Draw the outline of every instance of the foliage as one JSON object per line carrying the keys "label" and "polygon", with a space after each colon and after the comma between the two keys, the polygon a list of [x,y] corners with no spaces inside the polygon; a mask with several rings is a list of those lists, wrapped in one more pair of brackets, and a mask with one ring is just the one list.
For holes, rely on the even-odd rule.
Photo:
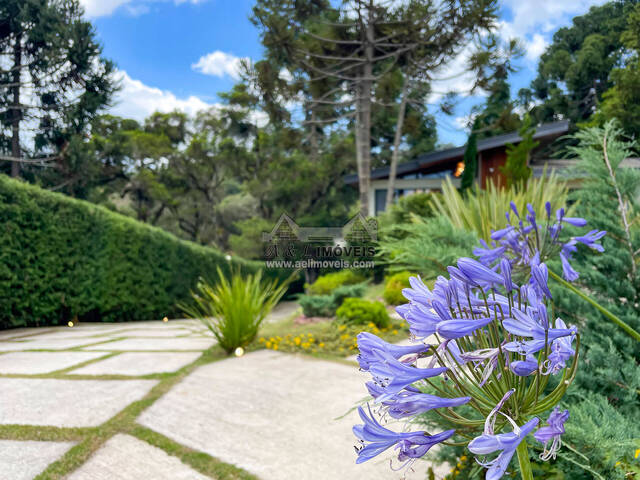
{"label": "foliage", "polygon": [[474,185],[477,175],[478,166],[477,157],[477,134],[472,132],[469,136],[467,142],[463,158],[464,168],[461,180],[461,190],[464,191],[470,188]]}
{"label": "foliage", "polygon": [[273,222],[257,217],[236,222],[235,226],[241,231],[237,234],[231,234],[229,237],[229,246],[234,253],[244,258],[251,259],[260,259],[264,257],[264,243],[262,239],[262,233],[270,231],[273,227]]}
{"label": "foliage", "polygon": [[637,4],[628,16],[626,29],[621,36],[622,43],[629,52],[624,67],[619,66],[611,71],[611,79],[614,85],[602,94],[603,100],[598,111],[595,116],[597,120],[606,120],[617,119],[623,127],[626,133],[636,138],[640,135],[640,40],[640,4]]}
{"label": "foliage", "polygon": [[378,219],[380,228],[383,229],[387,227],[391,228],[395,225],[409,222],[413,214],[422,217],[428,217],[433,216],[433,209],[431,199],[435,194],[431,192],[419,192],[408,195],[401,196],[397,201],[392,204],[388,210],[379,215]]}
{"label": "foliage", "polygon": [[462,196],[449,180],[443,184],[442,197],[434,197],[434,208],[442,215],[449,219],[454,227],[476,233],[479,238],[489,241],[492,230],[504,223],[505,207],[512,200],[520,211],[526,211],[526,204],[531,203],[535,211],[541,212],[545,211],[545,202],[550,201],[554,209],[565,205],[568,193],[567,183],[558,178],[555,173],[548,174],[544,173],[542,178],[530,178],[521,190],[515,191],[511,188],[499,187],[493,182],[487,182],[486,188],[481,190],[475,189]]}
{"label": "foliage", "polygon": [[506,178],[507,186],[510,187],[515,186],[516,190],[524,185],[528,181],[532,174],[532,170],[529,166],[531,152],[540,144],[532,138],[536,131],[531,122],[531,117],[527,115],[524,120],[521,128],[519,134],[522,139],[517,145],[509,144],[506,147],[507,158],[504,166],[499,169]]}
{"label": "foliage", "polygon": [[[559,314],[580,323],[585,349],[582,362],[589,367],[577,375],[574,389],[570,390],[567,403],[572,405],[572,420],[567,425],[567,442],[575,451],[564,452],[559,458],[562,469],[568,478],[579,480],[595,478],[618,479],[631,478],[638,469],[636,454],[640,444],[640,433],[636,419],[640,417],[640,345],[610,322],[605,320],[580,298],[554,287],[555,306]],[[620,165],[622,160],[630,155],[631,144],[623,140],[622,132],[613,124],[609,123],[604,126],[585,129],[576,134],[577,145],[572,150],[580,159],[574,174],[583,179],[582,187],[571,194],[571,198],[579,203],[575,213],[588,218],[591,227],[608,231],[602,242],[604,252],[596,256],[577,251],[573,264],[580,273],[579,283],[604,306],[635,329],[640,329],[637,307],[640,297],[640,276],[634,268],[640,236],[637,220],[636,190],[639,180],[637,171]],[[631,249],[629,246],[616,190],[616,184],[623,200],[630,225]],[[606,135],[607,154],[614,174],[615,184],[604,160],[604,141]]]}
{"label": "foliage", "polygon": [[411,270],[419,273],[423,279],[433,279],[446,272],[446,265],[460,256],[467,254],[477,242],[477,237],[475,233],[454,227],[448,219],[442,216],[424,219],[414,216],[412,223],[402,224],[395,227],[392,235],[386,235],[379,241],[377,254],[377,258],[382,262],[388,265],[389,271]]}
{"label": "foliage", "polygon": [[553,36],[553,40],[542,55],[538,67],[538,74],[531,84],[531,91],[520,93],[524,96],[534,96],[542,102],[533,107],[532,114],[536,122],[552,121],[560,115],[575,124],[588,119],[602,99],[602,94],[612,87],[612,70],[623,62],[626,55],[621,40],[621,35],[627,26],[627,19],[636,4],[635,0],[609,1],[602,6],[592,7],[586,14],[574,18],[571,26],[560,28]]}
{"label": "foliage", "polygon": [[333,295],[307,295],[303,294],[298,297],[298,302],[302,308],[303,314],[307,317],[332,317],[335,313],[337,307],[335,303]]}
{"label": "foliage", "polygon": [[370,301],[358,298],[346,298],[336,312],[337,318],[339,322],[350,325],[360,325],[372,323],[379,328],[388,328],[391,323],[390,318],[383,303],[378,301]]}
{"label": "foliage", "polygon": [[386,282],[383,294],[383,298],[388,305],[399,305],[407,302],[402,293],[402,289],[410,287],[409,277],[416,275],[408,271],[402,271],[394,274],[389,277]]}
{"label": "foliage", "polygon": [[199,277],[205,277],[219,268],[227,271],[231,265],[246,272],[256,271],[260,265],[237,259],[227,260],[220,251],[180,240],[168,233],[83,201],[77,200],[0,176],[0,235],[3,247],[0,256],[0,284],[3,293],[0,297],[0,327],[11,327],[65,324],[75,316],[82,320],[125,321],[158,318],[178,313],[176,304],[189,298],[189,290],[195,286]]}
{"label": "foliage", "polygon": [[331,294],[337,288],[344,285],[352,285],[364,281],[365,279],[362,274],[354,270],[347,269],[336,272],[328,273],[317,278],[313,285],[305,284],[305,289],[309,295],[324,295]]}
{"label": "foliage", "polygon": [[351,355],[357,352],[357,336],[359,332],[365,331],[375,334],[390,342],[397,342],[406,338],[408,331],[405,323],[392,320],[391,326],[379,328],[373,323],[362,325],[353,325],[339,324],[335,322],[324,322],[306,326],[300,326],[297,332],[268,335],[259,338],[258,343],[269,349],[287,352],[313,353],[328,354],[342,356]]}
{"label": "foliage", "polygon": [[193,305],[186,304],[181,307],[190,317],[199,319],[214,335],[221,347],[229,354],[239,347],[244,347],[253,341],[263,320],[283,296],[286,292],[288,281],[281,282],[277,280],[263,281],[262,271],[244,276],[237,272],[233,272],[229,280],[219,267],[217,271],[218,276],[216,284],[212,285],[204,281],[200,281],[192,295],[194,301]]}
{"label": "foliage", "polygon": [[308,317],[333,317],[345,298],[352,297],[361,297],[365,294],[366,286],[365,282],[351,285],[343,285],[335,288],[330,294],[322,295],[299,295],[298,301],[303,310],[304,315]]}

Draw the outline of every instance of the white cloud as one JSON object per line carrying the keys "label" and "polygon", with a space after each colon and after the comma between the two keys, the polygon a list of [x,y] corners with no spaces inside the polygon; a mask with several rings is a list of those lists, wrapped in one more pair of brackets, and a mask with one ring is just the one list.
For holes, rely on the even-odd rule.
{"label": "white cloud", "polygon": [[609,0],[537,0],[533,1],[513,0],[505,0],[504,3],[511,11],[513,15],[512,23],[515,31],[524,34],[528,34],[542,31],[548,33],[562,25],[568,24],[571,18],[577,15],[584,14],[592,6],[604,4]]}
{"label": "white cloud", "polygon": [[534,62],[538,59],[550,42],[553,32],[562,26],[569,25],[573,17],[585,14],[591,6],[596,6],[604,3],[608,0],[574,0],[568,1],[548,0],[525,1],[521,0],[505,0],[504,4],[511,13],[511,21],[498,21],[498,32],[503,39],[518,38],[522,41],[525,51],[525,55],[528,60]]}
{"label": "white cloud", "polygon": [[210,104],[193,95],[186,98],[178,98],[172,92],[149,86],[138,80],[131,78],[126,71],[117,71],[115,78],[120,81],[121,88],[109,113],[128,118],[132,118],[140,121],[156,111],[169,112],[177,109],[191,115],[199,111],[217,107],[217,104]]}
{"label": "white cloud", "polygon": [[[168,0],[80,0],[80,4],[84,7],[87,16],[91,18],[112,15],[119,7],[124,6],[126,11],[129,15],[136,16],[141,15],[150,11],[149,4],[156,2],[166,1]],[[189,4],[198,4],[206,2],[208,0],[173,0],[174,5]]]}
{"label": "white cloud", "polygon": [[201,57],[196,63],[192,64],[192,69],[204,74],[221,77],[229,76],[237,80],[240,78],[240,73],[241,63],[243,59],[219,50],[217,50]]}
{"label": "white cloud", "polygon": [[94,17],[107,16],[113,13],[120,6],[130,3],[132,0],[80,0],[81,5],[84,7],[86,15],[92,18]]}
{"label": "white cloud", "polygon": [[468,59],[473,50],[473,45],[469,44],[450,61],[434,73],[431,85],[432,92],[428,99],[428,103],[435,103],[442,99],[448,93],[453,93],[465,96],[469,95],[476,79],[475,75],[468,71]]}

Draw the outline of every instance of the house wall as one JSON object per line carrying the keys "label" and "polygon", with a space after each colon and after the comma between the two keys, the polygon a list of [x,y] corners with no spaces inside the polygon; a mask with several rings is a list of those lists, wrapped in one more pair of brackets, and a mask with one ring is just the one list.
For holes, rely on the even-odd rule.
{"label": "house wall", "polygon": [[480,163],[479,174],[480,185],[484,188],[489,178],[492,178],[496,184],[502,186],[506,185],[506,180],[500,169],[506,162],[506,151],[505,147],[499,147],[494,149],[488,150],[481,152],[482,160]]}

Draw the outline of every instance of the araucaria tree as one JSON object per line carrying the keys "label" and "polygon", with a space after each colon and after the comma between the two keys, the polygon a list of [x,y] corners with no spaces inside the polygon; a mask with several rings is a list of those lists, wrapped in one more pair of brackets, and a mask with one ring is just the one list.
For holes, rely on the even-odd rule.
{"label": "araucaria tree", "polygon": [[[330,109],[336,116],[316,121],[324,124],[347,121],[353,125],[356,147],[356,158],[359,181],[360,212],[369,214],[369,198],[372,139],[372,108],[376,101],[376,90],[383,78],[395,70],[401,70],[405,76],[410,76],[409,71],[428,80],[437,68],[453,57],[479,32],[490,28],[495,18],[496,0],[416,0],[401,3],[369,0],[344,0],[339,9],[323,8],[316,14],[307,16],[287,15],[293,3],[285,0],[263,1],[259,4],[268,4],[268,10],[254,10],[258,21],[266,28],[273,29],[275,18],[279,18],[280,40],[285,43],[297,76],[292,79],[309,93],[309,86],[321,82],[331,87],[303,100],[313,105],[312,111]],[[289,19],[285,25],[283,18]]]}
{"label": "araucaria tree", "polygon": [[0,160],[11,162],[11,176],[20,176],[21,166],[29,164],[53,166],[72,180],[74,169],[64,165],[65,152],[74,141],[78,142],[78,135],[83,134],[90,121],[101,108],[107,105],[114,91],[112,76],[113,64],[101,57],[101,47],[96,41],[92,25],[83,18],[83,11],[78,0],[3,0],[0,5]]}

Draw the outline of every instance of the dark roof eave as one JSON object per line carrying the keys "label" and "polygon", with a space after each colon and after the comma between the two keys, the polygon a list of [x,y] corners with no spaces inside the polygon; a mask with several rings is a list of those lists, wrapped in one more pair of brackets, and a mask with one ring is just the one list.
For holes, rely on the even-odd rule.
{"label": "dark roof eave", "polygon": [[[400,175],[412,172],[428,166],[434,166],[441,162],[463,156],[466,146],[462,146],[423,154],[419,156],[414,160],[397,165],[397,175]],[[503,146],[512,143],[518,142],[522,140],[518,132],[512,132],[484,139],[478,141],[478,152],[484,151]],[[557,136],[568,132],[569,128],[569,122],[565,120],[540,125],[532,137],[538,139],[551,136]],[[389,171],[389,167],[381,167],[371,171],[371,179],[388,178]],[[344,175],[343,180],[346,184],[353,185],[358,183],[358,174]]]}

